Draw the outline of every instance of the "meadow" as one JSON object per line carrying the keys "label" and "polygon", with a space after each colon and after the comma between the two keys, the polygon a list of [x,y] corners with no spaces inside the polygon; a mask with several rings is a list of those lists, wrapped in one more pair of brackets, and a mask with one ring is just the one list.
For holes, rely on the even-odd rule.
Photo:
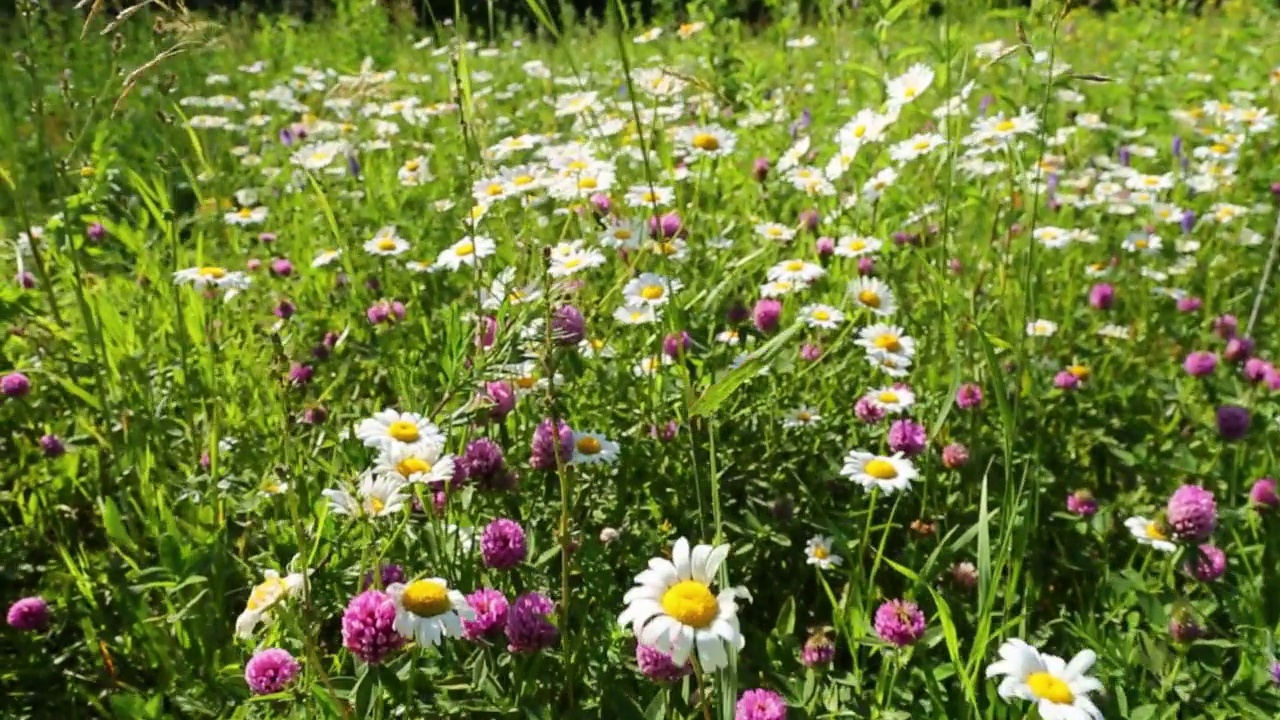
{"label": "meadow", "polygon": [[530,36],[444,21],[415,27],[363,2],[307,24],[272,15],[197,19],[157,4],[118,16],[24,5],[4,32],[0,88],[0,592],[0,716],[7,718],[451,718],[1087,720],[1268,719],[1280,716],[1280,495],[1275,484],[1280,388],[1276,263],[1280,240],[1280,23],[1273,7],[1232,4],[1201,16],[1128,7],[1103,15],[1055,4],[991,11],[957,2],[930,18],[922,4],[861,2],[809,23],[788,12],[751,28],[699,4],[666,21],[644,24],[614,3],[604,24],[556,24],[531,3],[543,26]]}

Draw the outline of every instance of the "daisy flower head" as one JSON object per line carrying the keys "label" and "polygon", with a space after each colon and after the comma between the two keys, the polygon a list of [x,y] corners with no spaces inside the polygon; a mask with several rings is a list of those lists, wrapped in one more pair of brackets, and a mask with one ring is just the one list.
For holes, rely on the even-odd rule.
{"label": "daisy flower head", "polygon": [[879,251],[883,245],[883,241],[876,238],[856,235],[847,235],[837,238],[834,254],[838,256],[855,258],[873,254]]}
{"label": "daisy flower head", "polygon": [[767,271],[767,279],[774,281],[782,280],[799,283],[809,284],[826,274],[826,270],[817,264],[798,259],[791,259],[780,262]]}
{"label": "daisy flower head", "polygon": [[657,307],[668,303],[671,295],[682,287],[680,281],[652,273],[643,273],[628,282],[623,289],[627,304],[633,306],[646,305]]}
{"label": "daisy flower head", "polygon": [[354,496],[345,489],[327,489],[321,492],[330,502],[330,508],[335,513],[352,517],[377,518],[389,516],[399,512],[410,496],[401,492],[405,484],[397,477],[377,475],[373,473],[364,473]]}
{"label": "daisy flower head", "polygon": [[371,255],[388,257],[400,255],[409,249],[410,245],[407,241],[399,237],[394,226],[388,226],[381,229],[369,240],[364,243],[363,249]]}
{"label": "daisy flower head", "polygon": [[355,435],[368,447],[381,449],[401,444],[410,444],[425,442],[443,447],[446,438],[435,425],[417,413],[402,413],[388,408],[362,421],[355,426]]}
{"label": "daisy flower head", "polygon": [[833,553],[834,541],[833,537],[818,535],[809,539],[805,547],[806,563],[824,569],[834,566],[839,567],[843,562],[843,558]]}
{"label": "daisy flower head", "polygon": [[1151,520],[1141,516],[1129,517],[1125,522],[1125,526],[1139,544],[1149,546],[1156,550],[1168,553],[1174,552],[1178,547],[1170,540],[1169,533],[1162,523],[1157,520]]}
{"label": "daisy flower head", "polygon": [[248,226],[260,224],[265,221],[268,215],[268,209],[262,205],[257,207],[244,207],[236,211],[229,212],[224,215],[224,220],[227,224],[239,226]]}
{"label": "daisy flower head", "polygon": [[935,77],[934,71],[926,65],[918,63],[909,68],[904,74],[888,80],[886,86],[889,105],[895,107],[900,107],[913,101],[929,88]]}
{"label": "daisy flower head", "polygon": [[474,266],[479,259],[490,256],[496,251],[496,244],[492,239],[482,236],[465,236],[438,255],[435,266],[452,270],[456,270],[463,265]]}
{"label": "daisy flower head", "polygon": [[848,453],[840,473],[869,491],[877,487],[886,494],[908,490],[912,480],[918,478],[918,473],[913,464],[900,453],[889,456],[854,450]]}
{"label": "daisy flower head", "polygon": [[794,229],[778,223],[771,222],[757,224],[754,228],[757,234],[765,239],[780,242],[787,242],[791,240],[795,237],[796,233]]}
{"label": "daisy flower head", "polygon": [[419,441],[411,444],[399,443],[382,448],[376,461],[375,472],[398,479],[401,483],[424,483],[433,487],[437,487],[453,479],[455,472],[455,460],[453,456],[443,452],[443,446],[429,442]]}
{"label": "daisy flower head", "polygon": [[584,248],[577,248],[565,254],[553,256],[548,272],[552,277],[567,277],[573,274],[603,265],[606,261],[606,257],[596,250]]}
{"label": "daisy flower head", "polygon": [[675,139],[677,144],[688,154],[694,157],[721,157],[732,153],[736,144],[736,135],[730,131],[718,125],[683,127],[677,131]]}
{"label": "daisy flower head", "polygon": [[447,582],[439,577],[416,580],[407,584],[395,583],[387,587],[386,591],[395,604],[396,615],[393,627],[403,638],[413,640],[422,647],[439,645],[442,639],[448,637],[459,638],[463,636],[462,620],[474,620],[474,612],[460,591],[449,588]]}
{"label": "daisy flower head", "polygon": [[1102,685],[1098,680],[1086,674],[1096,661],[1096,654],[1090,650],[1081,651],[1069,663],[1056,656],[1042,653],[1019,638],[1004,642],[998,651],[1000,659],[989,666],[986,671],[987,678],[1002,678],[997,692],[1004,699],[1022,699],[1037,703],[1038,715],[1046,720],[1103,720],[1103,714],[1090,699],[1088,694],[1102,690]]}
{"label": "daisy flower head", "polygon": [[647,569],[636,576],[635,585],[623,598],[627,606],[617,620],[621,626],[630,626],[639,643],[669,654],[675,665],[681,666],[694,654],[704,671],[713,671],[729,665],[728,645],[739,651],[745,644],[737,617],[737,598],[751,599],[743,588],[727,588],[713,594],[712,586],[720,567],[729,555],[730,545],[697,545],[691,549],[687,539],[681,538],[675,542],[670,560],[660,557],[650,559]]}
{"label": "daisy flower head", "polygon": [[894,294],[887,284],[875,277],[858,277],[851,281],[848,289],[850,297],[859,305],[869,310],[874,314],[880,316],[890,316],[897,310]]}
{"label": "daisy flower head", "polygon": [[573,432],[573,456],[571,462],[580,465],[601,463],[605,464],[614,462],[617,458],[620,448],[618,444],[599,433],[583,432]]}
{"label": "daisy flower head", "polygon": [[304,582],[304,576],[300,573],[291,573],[284,577],[274,570],[265,570],[263,581],[253,587],[244,610],[237,618],[235,624],[236,636],[244,638],[251,637],[258,624],[271,619],[271,610],[281,602],[301,590]]}
{"label": "daisy flower head", "polygon": [[202,266],[181,270],[174,273],[174,284],[191,284],[195,289],[217,288],[237,291],[248,287],[251,281],[249,277],[240,271],[231,271],[219,266]]}
{"label": "daisy flower head", "polygon": [[652,323],[657,321],[658,315],[654,306],[649,304],[627,304],[616,309],[613,315],[614,319],[621,323],[628,325],[639,325]]}
{"label": "daisy flower head", "polygon": [[839,310],[831,306],[823,304],[811,304],[803,307],[800,312],[802,319],[808,326],[825,329],[836,329],[844,320],[844,314]]}
{"label": "daisy flower head", "polygon": [[316,255],[311,264],[312,268],[319,268],[324,267],[332,263],[342,256],[342,249],[329,249],[323,250]]}
{"label": "daisy flower head", "polygon": [[1026,335],[1032,337],[1052,337],[1056,332],[1058,328],[1057,323],[1043,319],[1038,319],[1030,322],[1026,326]]}
{"label": "daisy flower head", "polygon": [[861,328],[859,336],[855,343],[863,347],[870,354],[878,353],[904,357],[910,359],[915,355],[915,343],[914,339],[906,335],[904,329],[898,326],[882,324],[875,324]]}
{"label": "daisy flower head", "polygon": [[885,413],[890,414],[902,413],[913,405],[916,399],[912,390],[900,385],[882,387],[868,393],[865,397],[867,401]]}
{"label": "daisy flower head", "polygon": [[783,428],[809,427],[817,424],[822,420],[821,416],[812,408],[807,406],[803,406],[788,412],[783,421]]}

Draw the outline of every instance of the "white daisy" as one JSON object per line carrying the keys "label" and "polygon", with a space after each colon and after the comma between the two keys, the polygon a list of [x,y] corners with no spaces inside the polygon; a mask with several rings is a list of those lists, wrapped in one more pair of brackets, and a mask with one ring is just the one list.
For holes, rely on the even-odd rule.
{"label": "white daisy", "polygon": [[435,425],[417,413],[402,413],[389,408],[359,422],[355,428],[355,433],[365,446],[379,449],[401,444],[411,444],[422,442],[443,446],[446,438]]}
{"label": "white daisy", "polygon": [[805,427],[817,424],[823,419],[812,407],[803,406],[788,412],[782,423],[784,428],[790,428]]}
{"label": "white daisy", "polygon": [[910,359],[915,355],[915,342],[913,338],[906,336],[902,327],[882,324],[876,324],[862,328],[859,332],[859,338],[854,342],[865,348],[868,353],[881,353],[904,357]]}
{"label": "white daisy", "polygon": [[846,235],[838,238],[836,242],[835,255],[843,257],[859,257],[876,253],[880,250],[884,242],[876,238],[856,235]]}
{"label": "white daisy", "polygon": [[803,320],[808,326],[826,329],[835,329],[845,320],[842,312],[831,306],[823,304],[811,304],[803,307],[800,312]]}
{"label": "white daisy", "polygon": [[796,233],[794,229],[778,223],[770,222],[755,225],[755,231],[765,239],[781,242],[786,242],[791,240],[795,237]]}
{"label": "white daisy", "polygon": [[675,141],[690,155],[696,157],[720,157],[732,153],[736,144],[736,135],[730,131],[718,125],[682,127],[676,132]]}
{"label": "white daisy", "polygon": [[402,509],[409,496],[400,492],[404,485],[398,477],[386,476],[378,476],[372,473],[364,473],[354,496],[344,489],[325,489],[321,494],[329,500],[331,510],[336,513],[353,517],[377,518],[394,514]]}
{"label": "white daisy", "polygon": [[436,266],[446,268],[450,270],[456,270],[463,265],[474,266],[478,259],[492,255],[496,249],[496,244],[492,239],[482,236],[467,236],[456,242],[437,257]]}
{"label": "white daisy", "polygon": [[240,290],[248,287],[251,281],[243,272],[231,271],[219,266],[204,266],[185,269],[174,273],[174,284],[189,284],[198,289],[213,287],[231,290]]}
{"label": "white daisy", "polygon": [[1169,540],[1169,536],[1160,523],[1140,516],[1135,516],[1127,519],[1124,524],[1139,544],[1150,546],[1154,549],[1167,553],[1176,551],[1177,546]]}
{"label": "white daisy", "polygon": [[870,310],[874,315],[885,316],[892,315],[896,310],[896,301],[892,291],[887,284],[877,278],[871,277],[858,277],[849,283],[848,291],[851,298],[859,305]]}
{"label": "white daisy", "polygon": [[917,98],[931,86],[935,76],[934,71],[926,65],[917,63],[909,68],[903,75],[889,80],[886,85],[889,106],[901,106],[911,102]]}
{"label": "white daisy", "polygon": [[818,535],[809,539],[806,545],[805,551],[807,559],[806,564],[815,565],[822,569],[826,569],[834,566],[839,567],[843,562],[843,557],[833,554],[834,537]]}
{"label": "white daisy", "polygon": [[259,224],[265,221],[268,215],[268,208],[261,206],[253,208],[245,207],[235,211],[229,212],[224,215],[225,222],[232,225],[245,226]]}
{"label": "white daisy", "polygon": [[340,257],[343,251],[340,249],[330,249],[322,251],[316,255],[311,264],[312,268],[320,268],[329,265]]}
{"label": "white daisy", "polygon": [[366,252],[378,256],[397,256],[408,250],[410,245],[407,241],[397,235],[395,226],[388,226],[381,229],[369,240],[364,243],[363,247]]}
{"label": "white daisy", "polygon": [[1020,639],[1012,639],[1004,643],[997,651],[1001,659],[991,664],[986,671],[987,678],[1002,677],[998,692],[1005,699],[1017,698],[1037,702],[1038,716],[1046,720],[1104,720],[1101,712],[1088,696],[1102,689],[1101,682],[1086,674],[1096,661],[1096,654],[1090,650],[1081,651],[1069,663],[1058,657],[1040,652]]}
{"label": "white daisy", "polygon": [[617,620],[621,626],[630,626],[638,641],[670,655],[676,666],[683,666],[695,652],[701,669],[710,673],[729,664],[729,652],[727,645],[739,651],[745,643],[739,627],[736,601],[739,597],[750,599],[750,595],[742,588],[723,589],[715,595],[710,588],[730,550],[728,545],[698,545],[691,550],[685,537],[674,544],[671,561],[660,557],[649,560],[648,569],[635,576],[636,585],[623,596],[627,606]]}
{"label": "white daisy", "polygon": [[1039,319],[1029,322],[1026,326],[1026,335],[1033,337],[1052,337],[1056,332],[1058,328],[1057,324],[1051,321],[1043,319]]}
{"label": "white daisy", "polygon": [[908,490],[912,480],[918,477],[918,473],[910,461],[900,453],[890,456],[879,455],[863,451],[850,451],[840,472],[869,491],[877,487],[887,494]]}
{"label": "white daisy", "polygon": [[643,273],[628,282],[623,289],[623,293],[627,300],[627,305],[648,305],[656,307],[668,303],[671,295],[682,287],[680,281],[652,273]]}
{"label": "white daisy", "polygon": [[259,623],[271,620],[271,610],[282,601],[296,594],[301,590],[305,580],[302,573],[291,573],[282,578],[279,573],[273,570],[265,570],[263,582],[254,586],[246,603],[245,609],[237,618],[235,624],[236,635],[242,638],[251,637]]}
{"label": "white daisy", "polygon": [[610,463],[616,460],[620,449],[618,443],[610,440],[602,434],[586,432],[575,432],[573,436],[573,457],[571,462],[578,465],[601,463]]}
{"label": "white daisy", "polygon": [[891,386],[886,386],[870,392],[865,396],[870,403],[889,414],[898,414],[911,407],[915,401],[915,396],[913,392],[905,387]]}
{"label": "white daisy", "polygon": [[779,263],[767,270],[767,279],[774,281],[781,280],[808,284],[825,275],[826,271],[817,264],[798,259],[791,259]]}
{"label": "white daisy", "polygon": [[627,304],[615,310],[613,315],[614,319],[624,324],[631,325],[638,325],[656,322],[658,316],[654,306],[646,304]]}
{"label": "white daisy", "polygon": [[451,454],[444,453],[441,445],[429,442],[420,441],[410,444],[398,443],[382,448],[377,458],[374,470],[381,474],[393,477],[404,483],[425,483],[434,487],[449,481],[454,477],[455,467],[455,459]]}
{"label": "white daisy", "polygon": [[462,636],[462,619],[474,620],[474,613],[461,592],[449,588],[447,582],[440,578],[418,579],[408,584],[396,583],[389,585],[386,591],[395,603],[396,613],[394,628],[403,637],[414,641],[422,647],[439,645],[442,638],[451,637],[458,638]]}

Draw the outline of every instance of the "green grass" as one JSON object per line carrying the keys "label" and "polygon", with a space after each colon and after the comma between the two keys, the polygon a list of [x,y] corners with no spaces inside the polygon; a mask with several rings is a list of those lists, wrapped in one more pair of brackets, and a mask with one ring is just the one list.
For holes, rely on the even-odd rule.
{"label": "green grass", "polygon": [[[742,691],[767,687],[787,700],[790,718],[1027,718],[1034,703],[1002,699],[985,673],[1002,642],[1018,637],[1058,657],[1095,651],[1096,703],[1107,718],[1273,718],[1280,706],[1270,673],[1280,615],[1276,513],[1250,505],[1252,482],[1276,473],[1276,391],[1247,379],[1213,322],[1231,313],[1261,359],[1276,359],[1277,135],[1273,125],[1234,138],[1232,121],[1178,115],[1211,102],[1280,111],[1275,13],[1233,7],[1198,18],[1130,9],[1107,15],[956,7],[930,20],[913,4],[839,11],[820,27],[799,26],[792,12],[758,32],[694,7],[705,29],[682,40],[672,22],[654,43],[632,42],[644,29],[612,9],[608,25],[484,43],[468,26],[412,31],[359,4],[315,25],[250,17],[154,32],[145,13],[113,27],[52,14],[14,22],[0,79],[0,265],[35,282],[0,286],[0,373],[22,372],[31,392],[0,401],[0,601],[39,594],[50,606],[49,624],[31,633],[4,626],[0,683],[5,717],[234,718],[300,717],[731,718]],[[559,639],[540,653],[508,652],[506,637],[406,647],[369,666],[344,649],[341,616],[368,572],[386,562],[468,593],[484,587],[550,597]],[[633,632],[616,623],[634,577],[681,539],[732,548],[713,585],[749,591],[737,604],[744,644],[725,668],[658,685],[637,672]],[[384,408],[424,414],[446,437],[441,451],[460,458],[479,437],[499,445],[518,484],[499,490],[472,478],[439,495],[413,484],[404,508],[378,519],[338,514],[323,491],[355,488],[378,459],[353,428]],[[527,174],[581,178],[527,149],[502,157],[499,142],[528,132],[556,145],[595,137],[592,155],[615,169],[611,212],[640,235],[651,211],[625,202],[629,188],[671,189],[682,237],[620,252],[602,243],[607,225],[590,200],[544,189],[470,215],[489,178]],[[886,452],[889,422],[859,420],[858,399],[895,381],[866,360],[858,331],[879,321],[901,326],[917,350],[906,377],[917,401],[906,412],[929,436],[908,492],[865,491],[840,472],[850,451]],[[777,164],[802,136],[820,172],[838,149],[837,132],[861,110],[884,111],[887,81],[922,62],[936,77],[834,182],[835,195],[806,195]],[[1134,515],[1156,520],[1181,484],[1212,490],[1220,517],[1211,539],[1229,558],[1221,579],[1200,583],[1182,569],[1193,543],[1166,554],[1137,543],[1123,523]],[[550,416],[619,444],[616,463],[589,465],[553,453],[548,471],[530,466],[534,427]],[[873,269],[900,306],[879,319],[847,292],[859,261],[818,255],[818,236],[881,238]],[[794,258],[826,270],[811,286],[782,297],[778,326],[761,331],[732,311],[757,305],[770,269]],[[1025,110],[1039,124],[983,158],[1001,165],[974,177],[963,140],[975,118]],[[266,571],[310,574],[248,637],[236,637],[236,621]],[[249,657],[269,646],[290,651],[302,672],[283,692],[253,697],[243,675]],[[928,629],[914,646],[893,650],[873,627],[877,607],[898,597],[919,603]],[[515,570],[483,565],[478,533],[497,517],[521,523],[529,549]],[[629,325],[614,316],[642,272],[680,281],[651,324]],[[677,166],[692,126],[718,125],[736,136],[732,153]],[[414,272],[467,235],[492,238],[494,254],[456,271]],[[1139,172],[1169,179],[1153,202],[1117,199],[1121,146]],[[230,299],[173,280],[191,267],[244,273],[252,282]],[[1241,442],[1220,438],[1214,412],[1225,404],[1249,408],[1253,423]],[[556,342],[563,304],[580,309],[595,350]],[[326,168],[302,169],[290,157],[324,138],[327,123],[341,149]],[[563,244],[577,239],[600,258],[561,287]],[[662,65],[684,89],[666,98],[627,90]],[[827,535],[844,563],[821,571],[806,563],[806,541]],[[943,141],[922,158],[897,162],[889,148],[926,131]],[[817,632],[836,646],[830,667],[804,668],[800,649]],[[520,390],[512,412],[495,418],[484,384],[506,379]],[[399,257],[372,256],[363,245],[389,225],[410,247]],[[648,374],[637,367],[683,330],[690,348]],[[824,302],[846,316],[834,330],[806,325],[801,308]],[[888,166],[900,174],[878,199],[842,203]],[[1217,353],[1217,370],[1197,379],[1182,369],[1190,351]],[[598,94],[576,117],[555,110],[579,85]],[[940,120],[932,112],[972,81],[963,114]],[[1098,500],[1091,518],[1067,512],[1066,497],[1084,489]],[[373,325],[366,314],[383,301],[402,303],[404,318]],[[1052,226],[1092,233],[1055,250],[1042,241]],[[1196,213],[1188,231],[1156,215],[1163,203]],[[1034,173],[1044,155],[1054,155],[1055,203]],[[225,218],[241,207],[266,207],[265,221],[242,227]],[[982,405],[964,410],[954,399],[966,382],[982,387]],[[1173,617],[1203,627],[1194,643],[1171,638]],[[1109,309],[1090,307],[1090,288],[1105,281],[1115,290]],[[974,45],[999,39],[1009,48],[995,60],[978,57]],[[753,229],[774,222],[796,233],[782,244]],[[311,136],[285,147],[279,131],[307,123]],[[1132,249],[1149,224],[1163,241],[1157,250]],[[968,463],[948,468],[943,447],[964,444]],[[783,424],[802,407],[822,418],[812,426]],[[1077,365],[1078,388],[1055,388],[1055,376]],[[1037,318],[1058,324],[1052,337],[1027,336]],[[491,306],[489,291],[504,269],[515,274]],[[525,303],[503,295],[527,284],[541,290]],[[1222,155],[1212,188],[1201,155]],[[773,163],[766,181],[752,176],[756,157]],[[17,237],[35,226],[44,231],[20,252]],[[1221,202],[1249,211],[1220,223]],[[1172,295],[1200,298],[1199,309],[1181,310]],[[327,248],[343,251],[330,265],[311,264]],[[41,446],[44,435],[60,437],[65,455]],[[389,104],[416,97],[419,117]],[[499,328],[482,347],[482,314]],[[233,109],[192,104],[220,94]],[[1071,65],[1050,83],[1049,62]]]}

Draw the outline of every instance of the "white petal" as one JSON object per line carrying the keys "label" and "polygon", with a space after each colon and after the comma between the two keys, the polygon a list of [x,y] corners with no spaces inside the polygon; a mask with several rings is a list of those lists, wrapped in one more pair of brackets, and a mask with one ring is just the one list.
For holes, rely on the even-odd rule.
{"label": "white petal", "polygon": [[1085,697],[1077,697],[1075,701],[1075,707],[1087,714],[1095,720],[1103,720],[1103,715],[1099,708],[1089,699]]}
{"label": "white petal", "polygon": [[727,544],[722,544],[713,548],[706,560],[706,574],[709,581],[717,576],[720,567],[728,556],[730,551],[730,546]]}
{"label": "white petal", "polygon": [[629,625],[640,626],[654,616],[663,613],[661,606],[655,601],[643,599],[630,603],[618,619],[619,625]]}
{"label": "white petal", "polygon": [[693,548],[690,561],[692,577],[694,580],[707,585],[710,581],[706,574],[706,561],[708,556],[712,550],[711,546],[700,544]]}
{"label": "white petal", "polygon": [[[664,586],[668,586],[673,585],[680,580],[679,575],[673,563],[665,558],[650,558],[648,565],[650,570],[661,574]],[[635,582],[640,582],[638,575]]]}
{"label": "white petal", "polygon": [[678,578],[682,581],[691,579],[692,575],[690,564],[690,549],[687,539],[681,537],[676,542],[673,548],[672,557],[672,562],[675,567]]}
{"label": "white petal", "polygon": [[692,628],[682,625],[678,625],[673,630],[671,637],[671,658],[676,666],[683,666],[688,659],[694,647],[694,632]]}
{"label": "white petal", "polygon": [[1066,667],[1064,673],[1063,678],[1069,681],[1081,677],[1092,667],[1096,660],[1096,654],[1091,650],[1084,650],[1077,654]]}
{"label": "white petal", "polygon": [[722,641],[715,634],[699,631],[696,637],[697,652],[704,671],[709,672],[728,665],[728,658]]}
{"label": "white petal", "polygon": [[638,641],[642,644],[653,646],[659,645],[665,638],[669,637],[670,631],[680,624],[677,621],[667,615],[661,615],[654,618],[644,625],[641,632],[637,634]]}

